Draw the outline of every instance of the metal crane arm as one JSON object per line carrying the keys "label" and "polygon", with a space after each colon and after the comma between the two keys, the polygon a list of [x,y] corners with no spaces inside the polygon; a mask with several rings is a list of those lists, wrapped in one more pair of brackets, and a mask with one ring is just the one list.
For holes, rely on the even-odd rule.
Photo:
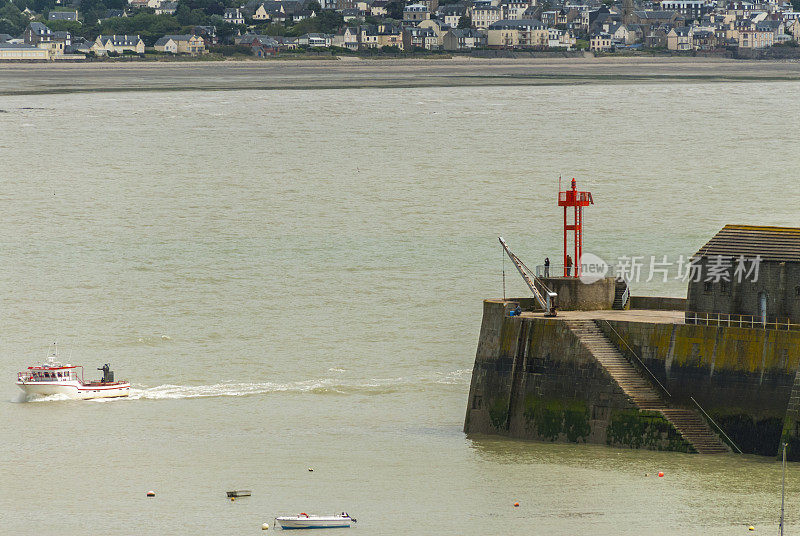
{"label": "metal crane arm", "polygon": [[[510,249],[502,237],[498,237],[499,240],[506,253],[513,263],[531,291],[539,305],[545,312],[545,316],[556,316],[556,312],[555,301],[557,294],[549,289]],[[542,289],[537,288],[537,284]]]}

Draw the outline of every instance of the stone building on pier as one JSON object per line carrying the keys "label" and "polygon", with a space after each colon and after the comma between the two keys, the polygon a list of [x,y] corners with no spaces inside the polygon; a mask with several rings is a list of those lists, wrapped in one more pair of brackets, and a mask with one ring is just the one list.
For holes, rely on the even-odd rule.
{"label": "stone building on pier", "polygon": [[709,314],[715,317],[733,321],[742,319],[747,322],[800,324],[800,228],[727,225],[695,254],[696,273],[689,278],[687,312],[687,322],[692,323],[696,313],[701,317]]}

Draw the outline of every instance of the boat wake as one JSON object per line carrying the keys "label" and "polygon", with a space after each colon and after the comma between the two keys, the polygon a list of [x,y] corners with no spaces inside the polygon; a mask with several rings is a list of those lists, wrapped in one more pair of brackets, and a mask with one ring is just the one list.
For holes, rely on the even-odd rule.
{"label": "boat wake", "polygon": [[68,396],[64,394],[56,394],[44,396],[36,395],[27,395],[24,393],[20,393],[15,400],[11,401],[16,403],[37,402],[54,402],[61,401],[74,400]]}
{"label": "boat wake", "polygon": [[323,379],[300,382],[281,383],[271,382],[249,383],[220,383],[209,385],[176,385],[168,384],[147,388],[140,389],[132,388],[128,398],[135,400],[139,399],[154,400],[217,397],[233,397],[285,392],[338,393],[337,387],[332,380]]}
{"label": "boat wake", "polygon": [[[90,401],[106,403],[128,400],[158,400],[224,397],[237,397],[281,393],[289,393],[323,395],[381,395],[404,391],[423,390],[433,385],[469,385],[471,369],[461,369],[446,373],[438,373],[425,377],[399,377],[393,378],[350,380],[339,376],[335,378],[324,378],[283,383],[277,382],[261,382],[247,383],[223,382],[207,385],[185,385],[165,384],[151,387],[140,385],[132,385],[128,397],[112,398],[98,398]],[[69,400],[64,394],[31,398],[28,402],[47,402]],[[26,401],[23,393],[20,403]]]}

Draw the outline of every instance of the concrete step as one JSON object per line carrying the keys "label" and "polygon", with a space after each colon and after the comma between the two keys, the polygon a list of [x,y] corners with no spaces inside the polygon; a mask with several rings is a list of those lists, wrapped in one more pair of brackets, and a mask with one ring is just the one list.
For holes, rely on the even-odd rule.
{"label": "concrete step", "polygon": [[640,373],[605,335],[594,321],[567,321],[568,327],[613,379],[625,395],[641,410],[658,411],[669,421],[682,437],[700,454],[717,454],[729,452],[727,446],[721,442],[705,421],[692,410],[675,408],[670,408],[652,383]]}

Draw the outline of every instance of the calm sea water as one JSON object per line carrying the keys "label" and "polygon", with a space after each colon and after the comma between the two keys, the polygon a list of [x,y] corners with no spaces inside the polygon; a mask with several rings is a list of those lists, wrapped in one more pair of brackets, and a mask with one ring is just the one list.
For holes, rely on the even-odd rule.
{"label": "calm sea water", "polygon": [[[774,460],[750,457],[707,457],[465,437],[461,430],[484,298],[502,295],[500,234],[529,265],[558,256],[560,217],[555,203],[559,173],[593,192],[596,204],[586,211],[586,250],[610,259],[623,255],[690,255],[725,223],[797,225],[799,83],[677,84],[648,85],[274,91],[99,93],[0,98],[1,311],[0,370],[0,533],[18,535],[246,535],[281,513],[350,511],[358,520],[358,534],[741,534],[753,523],[760,533],[776,530],[780,503],[780,466]],[[41,358],[51,341],[59,340],[63,355],[91,370],[106,363],[136,386],[130,400],[21,402],[14,373]],[[789,528],[800,529],[800,467],[791,464],[788,477]],[[681,295],[682,283],[638,283],[639,294]],[[223,492],[235,488],[253,489],[253,497],[230,503]],[[525,295],[523,282],[508,274],[508,295]]]}

